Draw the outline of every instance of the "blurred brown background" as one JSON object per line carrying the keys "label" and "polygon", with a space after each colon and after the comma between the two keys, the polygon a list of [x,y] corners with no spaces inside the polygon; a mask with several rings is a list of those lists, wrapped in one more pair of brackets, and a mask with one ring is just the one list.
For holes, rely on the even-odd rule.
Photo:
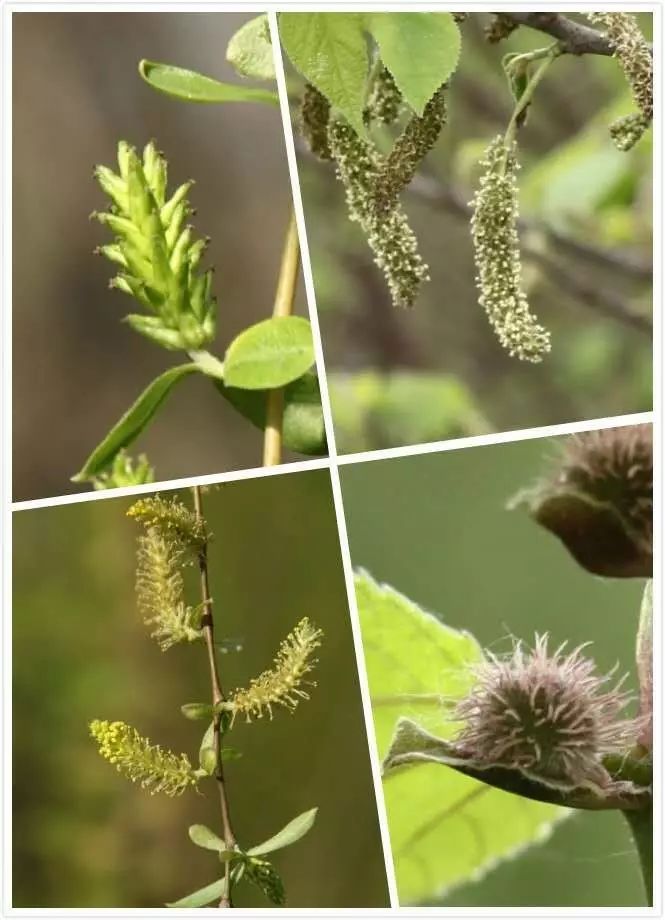
{"label": "blurred brown background", "polygon": [[[214,783],[201,783],[202,796],[190,790],[177,799],[149,794],[115,772],[97,753],[87,727],[92,718],[127,721],[154,742],[195,758],[206,724],[184,720],[178,708],[185,702],[209,700],[210,688],[204,647],[197,643],[161,652],[137,612],[134,591],[136,538],[141,529],[124,515],[132,501],[115,498],[14,514],[13,726],[13,907],[159,907],[219,878],[217,855],[195,847],[186,836],[189,824],[203,823],[219,832],[219,812]],[[291,714],[278,707],[272,719],[236,723],[226,742],[244,755],[226,766],[234,829],[241,845],[248,847],[269,838],[298,814],[318,805],[316,825],[301,841],[271,856],[284,881],[289,907],[387,907],[385,873],[330,482],[327,471],[313,471],[212,487],[202,497],[212,537],[209,559],[217,638],[242,642],[243,649],[218,656],[225,690],[243,686],[270,665],[280,642],[304,615],[325,631],[310,697]],[[243,883],[237,891],[237,906],[270,907],[259,890]]]}
{"label": "blurred brown background", "polygon": [[[91,252],[110,235],[88,216],[106,200],[91,175],[94,164],[114,165],[117,142],[122,138],[140,147],[154,137],[169,161],[171,184],[196,178],[192,196],[197,231],[212,238],[206,263],[216,267],[215,288],[219,306],[217,343],[211,350],[219,355],[238,331],[270,314],[291,197],[279,108],[260,104],[192,105],[156,93],[141,80],[136,69],[140,58],[168,62],[232,82],[242,80],[224,60],[228,38],[254,14],[218,13],[14,13],[13,17],[13,161],[14,499],[19,500],[82,490],[68,481],[102,437],[155,375],[181,360],[130,330],[120,319],[133,308],[131,298],[106,288],[114,266]],[[203,377],[192,377],[179,386],[132,452],[146,451],[160,479],[261,465],[261,434],[235,412]],[[301,285],[299,312],[304,310]]]}

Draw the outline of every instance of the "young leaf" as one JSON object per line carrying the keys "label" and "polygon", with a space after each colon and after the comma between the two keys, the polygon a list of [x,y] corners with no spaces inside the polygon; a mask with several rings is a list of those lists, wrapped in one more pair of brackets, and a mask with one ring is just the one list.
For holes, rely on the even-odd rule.
{"label": "young leaf", "polygon": [[271,318],[248,327],[233,340],[226,352],[224,363],[226,385],[254,390],[282,387],[304,374],[314,363],[314,354],[310,323],[306,319],[295,316]]}
{"label": "young leaf", "polygon": [[246,852],[251,856],[260,856],[281,849],[294,843],[305,835],[312,827],[316,818],[318,808],[314,808],[299,815],[290,822],[278,833],[261,844],[251,848]]}
{"label": "young leaf", "polygon": [[145,428],[176,384],[185,377],[199,370],[196,364],[191,363],[172,368],[162,374],[152,382],[131,407],[121,418],[87,459],[82,469],[72,478],[72,482],[84,482],[95,477],[111,464],[118,452],[134,441]]}
{"label": "young leaf", "polygon": [[210,719],[213,715],[213,709],[212,705],[203,703],[189,703],[181,706],[181,711],[185,718],[192,720]]}
{"label": "young leaf", "polygon": [[421,117],[426,104],[436,91],[456,69],[460,55],[461,39],[459,29],[450,12],[437,13],[364,13],[366,27],[378,44],[382,61],[391,73],[404,98]]}
{"label": "young leaf", "polygon": [[207,886],[186,896],[175,902],[166,903],[166,906],[172,908],[196,908],[203,907],[215,901],[219,901],[225,889],[226,882],[226,878],[221,878]]}
{"label": "young leaf", "polygon": [[211,721],[201,741],[199,752],[199,761],[200,765],[209,775],[213,775],[216,765],[216,754],[214,746],[214,722]]}
{"label": "young leaf", "polygon": [[281,878],[269,861],[252,857],[244,862],[247,879],[260,888],[269,900],[277,906],[283,906],[285,902],[285,892]]}
{"label": "young leaf", "polygon": [[365,84],[368,72],[368,56],[367,43],[364,35],[362,13],[282,13],[278,16],[281,41],[292,63],[344,116],[359,134],[365,135],[362,113],[365,97]]}
{"label": "young leaf", "polygon": [[199,103],[258,102],[279,105],[278,94],[268,90],[223,83],[199,73],[162,63],[145,60],[139,62],[139,73],[144,80],[155,89],[167,95],[186,101]]}
{"label": "young leaf", "polygon": [[227,45],[226,58],[241,75],[266,80],[275,79],[275,68],[267,14],[262,14],[245,23],[232,37]]}
{"label": "young leaf", "polygon": [[190,839],[196,846],[217,852],[221,852],[227,849],[225,842],[217,835],[205,825],[196,824],[189,827],[188,832]]}
{"label": "young leaf", "polygon": [[[385,780],[384,789],[400,899],[404,906],[440,896],[453,886],[481,875],[496,863],[545,838],[556,821],[568,813],[554,805],[523,799],[438,764],[427,763],[392,773]],[[447,705],[467,692],[472,678],[470,667],[479,661],[483,652],[470,634],[452,629],[389,587],[378,584],[363,573],[355,581],[377,738],[382,758],[386,754],[398,720],[406,714],[439,738],[450,737],[456,730]]]}
{"label": "young leaf", "polygon": [[[289,384],[284,389],[283,429],[282,434],[284,448],[310,456],[325,456],[327,452],[326,436],[317,374],[309,371]],[[265,391],[246,390],[225,386],[220,380],[215,380],[215,385],[219,392],[245,417],[261,430],[265,429],[266,419],[266,403],[267,395]]]}

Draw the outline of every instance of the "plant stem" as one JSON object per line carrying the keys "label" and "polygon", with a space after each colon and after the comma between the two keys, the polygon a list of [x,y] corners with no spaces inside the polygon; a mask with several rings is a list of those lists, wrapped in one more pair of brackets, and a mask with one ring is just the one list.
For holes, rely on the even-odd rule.
{"label": "plant stem", "polygon": [[637,810],[624,811],[623,813],[630,827],[637,850],[644,883],[648,906],[653,906],[653,806],[651,802],[647,807]]}
{"label": "plant stem", "polygon": [[[504,142],[507,151],[513,144],[520,116],[531,102],[536,88],[552,62],[561,52],[556,43],[546,48],[524,56],[528,60],[544,59],[527,84],[515,107],[505,133]],[[508,151],[504,159],[507,163]]]}
{"label": "plant stem", "polygon": [[[208,657],[212,692],[212,702],[214,707],[225,700],[215,653],[213,611],[209,582],[207,552],[208,543],[207,538],[198,556],[202,603],[205,611],[202,621],[202,625]],[[218,788],[224,841],[228,849],[232,849],[237,845],[232,827],[228,797],[221,754],[221,721],[223,715],[221,711],[215,713],[213,721],[213,745],[215,753],[215,777]],[[225,890],[219,903],[220,908],[232,907],[231,893],[230,862],[226,861],[225,866]],[[202,506],[201,486],[193,486],[192,491],[196,518],[205,525]]]}
{"label": "plant stem", "polygon": [[[273,318],[285,317],[291,315],[293,308],[300,264],[300,250],[295,215],[292,209],[290,216],[282,257],[273,311]],[[281,462],[284,397],[283,387],[268,391],[266,410],[266,425],[264,433],[263,466],[273,466]]]}

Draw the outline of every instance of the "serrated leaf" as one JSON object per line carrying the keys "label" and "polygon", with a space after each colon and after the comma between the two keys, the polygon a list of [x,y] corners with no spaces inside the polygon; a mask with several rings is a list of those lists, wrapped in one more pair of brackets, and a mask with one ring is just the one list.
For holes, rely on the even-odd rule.
{"label": "serrated leaf", "polygon": [[459,29],[451,13],[364,13],[366,27],[378,44],[382,61],[391,73],[404,98],[418,115],[422,115],[427,102],[456,69],[460,55],[461,39]]}
{"label": "serrated leaf", "polygon": [[[282,439],[284,448],[310,456],[324,456],[328,453],[318,379],[315,372],[309,371],[284,387],[284,403],[282,427]],[[219,379],[214,384],[218,390],[234,407],[238,411],[258,428],[264,430],[266,422],[266,408],[267,392],[248,390],[225,386]]]}
{"label": "serrated leaf", "polygon": [[165,905],[170,908],[194,908],[203,907],[215,901],[220,900],[225,890],[226,884],[225,878],[221,878],[213,883],[190,894],[175,902],[169,902]]}
{"label": "serrated leaf", "polygon": [[262,14],[245,23],[232,37],[227,45],[226,58],[241,75],[261,79],[275,79],[275,67],[267,14]]}
{"label": "serrated leaf", "polygon": [[[427,902],[442,896],[452,887],[477,876],[527,846],[547,836],[554,822],[568,813],[554,805],[529,801],[434,763],[424,763],[386,776],[384,791],[401,905]],[[388,752],[399,718],[407,717],[441,739],[452,737],[457,727],[451,718],[451,704],[468,690],[472,679],[471,666],[482,658],[482,649],[470,634],[449,627],[388,586],[380,585],[364,573],[356,577],[356,589],[379,752],[382,757]]]}
{"label": "serrated leaf", "polygon": [[121,418],[87,459],[82,469],[72,478],[72,482],[83,482],[91,479],[106,469],[113,461],[119,451],[131,444],[146,427],[175,385],[186,376],[199,370],[196,364],[185,364],[170,369],[159,376],[147,387],[132,406]]}
{"label": "serrated leaf", "polygon": [[304,836],[311,828],[315,821],[318,808],[314,808],[299,815],[291,821],[275,835],[262,843],[248,850],[248,855],[257,856],[266,854],[293,844]]}
{"label": "serrated leaf", "polygon": [[225,842],[216,834],[205,825],[196,824],[189,827],[188,832],[190,839],[196,846],[217,852],[222,852],[227,850]]}
{"label": "serrated leaf", "polygon": [[258,102],[279,105],[278,95],[273,91],[224,83],[196,72],[171,65],[147,60],[142,60],[139,64],[139,73],[144,80],[155,89],[169,96],[190,102],[208,104],[217,104],[231,102]]}
{"label": "serrated leaf", "polygon": [[302,376],[314,364],[314,353],[310,323],[302,317],[290,316],[271,318],[248,327],[234,339],[227,349],[224,362],[225,381],[228,386],[254,390],[282,387]]}
{"label": "serrated leaf", "polygon": [[281,13],[278,18],[281,42],[295,68],[327,98],[344,116],[359,134],[364,135],[365,131],[362,116],[365,98],[365,87],[369,64],[367,42],[363,32],[363,14],[353,13]]}

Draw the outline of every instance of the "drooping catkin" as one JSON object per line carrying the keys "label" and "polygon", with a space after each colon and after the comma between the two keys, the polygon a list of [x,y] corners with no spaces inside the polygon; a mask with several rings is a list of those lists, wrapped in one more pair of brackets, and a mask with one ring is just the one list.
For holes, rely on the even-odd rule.
{"label": "drooping catkin", "polygon": [[250,681],[249,687],[235,690],[230,696],[225,706],[232,714],[233,720],[238,715],[246,716],[247,721],[262,716],[266,711],[272,719],[272,706],[280,705],[293,711],[300,700],[310,698],[303,686],[314,686],[313,682],[305,680],[306,675],[313,670],[316,662],[311,656],[321,643],[322,631],[314,626],[307,618],[303,618],[281,644],[272,667]]}
{"label": "drooping catkin", "polygon": [[117,770],[133,782],[137,782],[152,794],[162,792],[171,797],[179,796],[190,786],[196,785],[198,778],[189,760],[185,754],[178,755],[157,745],[151,745],[148,739],[143,737],[133,728],[125,723],[118,721],[112,722],[95,720],[90,723],[90,734],[98,742],[100,755],[116,766]]}
{"label": "drooping catkin", "polygon": [[639,112],[619,118],[610,127],[610,133],[617,147],[622,150],[629,150],[640,139],[651,123],[653,116],[653,61],[651,51],[633,14],[622,12],[587,13],[589,19],[603,27],[614,50],[614,55],[619,61],[629,84]]}
{"label": "drooping catkin", "polygon": [[301,133],[307,142],[311,152],[321,160],[331,160],[332,156],[328,141],[328,125],[331,107],[328,99],[311,84],[306,83],[303,93],[299,116]]}
{"label": "drooping catkin", "polygon": [[375,184],[373,204],[377,211],[384,215],[396,206],[400,194],[413,179],[420,164],[436,143],[446,119],[445,86],[441,86],[427,103],[422,116],[414,115],[410,118],[403,131],[395,141],[391,150],[379,168]]}
{"label": "drooping catkin", "polygon": [[387,214],[378,214],[374,204],[374,194],[378,175],[382,165],[382,159],[373,145],[361,139],[351,126],[341,119],[332,119],[329,125],[328,136],[331,151],[336,162],[338,176],[345,188],[347,205],[350,219],[360,224],[366,236],[376,263],[383,271],[394,303],[399,306],[411,307],[415,301],[421,284],[429,278],[428,269],[418,252],[417,240],[399,203]]}
{"label": "drooping catkin", "polygon": [[127,515],[148,527],[157,527],[164,534],[170,535],[184,546],[198,552],[204,545],[208,537],[204,522],[192,511],[176,498],[169,500],[157,496],[137,500],[128,511]]}
{"label": "drooping catkin", "polygon": [[393,123],[398,117],[403,105],[402,95],[390,71],[384,65],[379,71],[371,86],[364,112],[364,119],[367,124],[374,122],[387,125]]}
{"label": "drooping catkin", "polygon": [[526,295],[522,289],[521,264],[517,226],[518,216],[518,189],[516,177],[519,166],[516,156],[516,144],[506,148],[503,137],[499,135],[490,143],[480,163],[483,172],[478,189],[471,203],[473,211],[471,226],[477,273],[476,283],[480,292],[479,302],[484,308],[501,344],[511,355],[530,362],[539,362],[550,349],[550,334],[538,322],[530,311]]}

